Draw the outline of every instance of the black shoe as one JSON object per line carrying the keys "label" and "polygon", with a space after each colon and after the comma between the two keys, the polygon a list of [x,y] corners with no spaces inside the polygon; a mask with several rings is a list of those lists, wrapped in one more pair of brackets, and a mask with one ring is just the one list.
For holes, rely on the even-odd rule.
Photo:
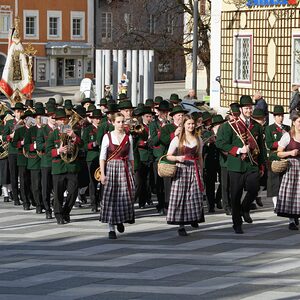
{"label": "black shoe", "polygon": [[121,224],[117,224],[117,228],[118,232],[123,233],[125,231],[125,227],[124,227],[123,223],[119,223]]}
{"label": "black shoe", "polygon": [[42,208],[41,206],[36,206],[36,214],[42,214],[43,213]]}
{"label": "black shoe", "polygon": [[244,212],[242,213],[244,221],[247,223],[253,223],[253,221],[251,217],[250,216],[249,212]]}
{"label": "black shoe", "polygon": [[10,200],[13,200],[13,196],[12,191],[9,191],[8,193]]}
{"label": "black shoe", "polygon": [[256,204],[255,203],[251,203],[250,206],[250,210],[256,210],[257,208]]}
{"label": "black shoe", "polygon": [[4,197],[4,202],[10,202],[9,197]]}
{"label": "black shoe", "polygon": [[263,207],[263,203],[262,202],[261,197],[256,197],[256,204],[261,207]]}
{"label": "black shoe", "polygon": [[149,205],[153,205],[153,201],[152,200],[148,200],[146,203]]}
{"label": "black shoe", "polygon": [[181,236],[187,236],[188,235],[185,229],[186,228],[179,228],[178,231],[178,235]]}
{"label": "black shoe", "polygon": [[16,206],[20,206],[21,204],[19,200],[15,200],[17,201],[14,201],[14,205]]}
{"label": "black shoe", "polygon": [[199,228],[199,226],[198,222],[192,222],[191,225],[191,227],[195,228]]}
{"label": "black shoe", "polygon": [[222,209],[223,208],[222,205],[221,201],[218,201],[216,205],[216,206],[218,209]]}
{"label": "black shoe", "polygon": [[69,215],[65,215],[64,214],[63,219],[66,223],[70,223],[71,221],[70,220],[70,216]]}
{"label": "black shoe", "polygon": [[299,223],[299,219],[298,218],[294,218],[294,222],[296,226],[297,225],[298,227]]}
{"label": "black shoe", "polygon": [[78,194],[78,197],[80,201],[84,204],[88,203],[87,202],[87,199],[85,194]]}
{"label": "black shoe", "polygon": [[117,239],[117,237],[115,231],[110,231],[108,235],[109,239]]}
{"label": "black shoe", "polygon": [[53,219],[52,214],[52,212],[50,211],[46,211],[46,219]]}
{"label": "black shoe", "polygon": [[56,217],[57,221],[57,224],[60,225],[66,224],[65,220],[61,217]]}
{"label": "black shoe", "polygon": [[213,208],[211,208],[207,211],[210,213],[215,213],[215,209]]}
{"label": "black shoe", "polygon": [[289,226],[289,230],[299,230],[299,229],[296,225],[295,223],[290,223]]}
{"label": "black shoe", "polygon": [[231,209],[230,208],[226,208],[228,209],[225,209],[225,214],[229,216],[232,215]]}
{"label": "black shoe", "polygon": [[96,207],[92,207],[91,211],[95,213],[100,211],[99,210],[97,207]]}
{"label": "black shoe", "polygon": [[243,234],[244,233],[242,229],[241,225],[233,225],[233,228],[236,234]]}
{"label": "black shoe", "polygon": [[24,205],[23,209],[24,207],[24,210],[29,211],[30,209],[30,205]]}

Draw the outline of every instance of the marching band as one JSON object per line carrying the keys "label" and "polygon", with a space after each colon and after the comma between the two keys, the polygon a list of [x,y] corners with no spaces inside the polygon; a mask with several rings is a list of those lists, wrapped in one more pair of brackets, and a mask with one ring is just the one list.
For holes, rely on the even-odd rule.
{"label": "marching band", "polygon": [[[153,204],[152,194],[157,196],[157,213],[167,216],[167,223],[179,225],[178,234],[182,236],[188,235],[184,226],[188,224],[197,228],[199,223],[204,221],[204,208],[203,201],[207,200],[208,214],[223,208],[226,215],[232,216],[234,233],[243,234],[242,222],[253,223],[250,213],[260,189],[260,178],[267,173],[267,196],[272,198],[275,212],[280,216],[289,217],[289,230],[298,230],[298,219],[300,212],[298,181],[300,166],[299,113],[293,117],[292,128],[283,124],[284,108],[278,104],[273,109],[274,124],[268,125],[258,121],[261,115],[259,110],[252,111],[253,104],[252,97],[243,95],[239,102],[231,105],[225,119],[220,115],[211,115],[208,111],[189,114],[180,104],[180,97],[173,93],[168,101],[159,96],[135,107],[126,96],[121,94],[118,101],[101,99],[98,109],[92,99],[86,98],[75,107],[70,99],[65,100],[63,106],[52,97],[46,104],[17,102],[11,109],[2,102],[0,109],[1,132],[0,155],[0,181],[5,202],[13,201],[14,205],[23,205],[24,210],[35,208],[37,214],[45,213],[46,220],[55,218],[59,226],[71,222],[71,212],[77,198],[83,200],[88,194],[92,213],[100,212],[100,221],[108,224],[108,238],[117,239],[115,228],[121,233],[125,231],[124,223],[135,223],[134,202],[141,208]],[[176,164],[176,174],[172,177],[159,176],[158,169],[163,162],[167,164]],[[279,162],[288,160],[291,166],[279,173],[271,168],[272,162]],[[290,192],[291,188],[296,196],[292,200]]]}

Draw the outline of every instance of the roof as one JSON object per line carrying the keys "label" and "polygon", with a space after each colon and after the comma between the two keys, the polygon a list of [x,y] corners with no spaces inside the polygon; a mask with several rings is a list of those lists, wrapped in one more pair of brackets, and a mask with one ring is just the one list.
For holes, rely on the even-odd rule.
{"label": "roof", "polygon": [[72,48],[76,48],[83,49],[81,48],[87,49],[91,49],[92,47],[92,45],[86,43],[80,42],[49,42],[45,45],[46,49],[61,48],[67,48],[67,47]]}

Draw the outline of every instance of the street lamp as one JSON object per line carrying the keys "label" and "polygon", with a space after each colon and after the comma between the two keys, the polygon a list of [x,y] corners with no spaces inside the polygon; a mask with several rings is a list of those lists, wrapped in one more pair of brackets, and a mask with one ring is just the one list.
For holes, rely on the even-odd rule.
{"label": "street lamp", "polygon": [[197,96],[197,69],[198,49],[198,0],[194,0],[194,6],[193,17],[194,21],[193,25],[193,54],[192,58],[193,62],[193,71],[192,88],[195,92],[195,96]]}

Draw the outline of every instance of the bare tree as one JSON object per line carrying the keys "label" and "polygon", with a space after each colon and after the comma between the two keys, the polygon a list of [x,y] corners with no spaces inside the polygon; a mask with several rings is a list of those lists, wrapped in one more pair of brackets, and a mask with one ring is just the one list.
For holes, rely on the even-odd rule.
{"label": "bare tree", "polygon": [[[192,35],[193,25],[193,10],[194,12],[193,0],[130,0],[126,1],[112,1],[110,5],[114,15],[114,34],[117,38],[112,46],[116,48],[126,47],[128,49],[153,49],[162,56],[169,56],[179,52],[184,56],[192,53],[193,33]],[[206,70],[207,78],[207,87],[206,91],[209,95],[210,85],[210,14],[211,0],[204,0],[200,5],[206,4],[206,11],[201,10],[197,21],[198,25],[198,38],[199,42],[198,57],[202,62]]]}

